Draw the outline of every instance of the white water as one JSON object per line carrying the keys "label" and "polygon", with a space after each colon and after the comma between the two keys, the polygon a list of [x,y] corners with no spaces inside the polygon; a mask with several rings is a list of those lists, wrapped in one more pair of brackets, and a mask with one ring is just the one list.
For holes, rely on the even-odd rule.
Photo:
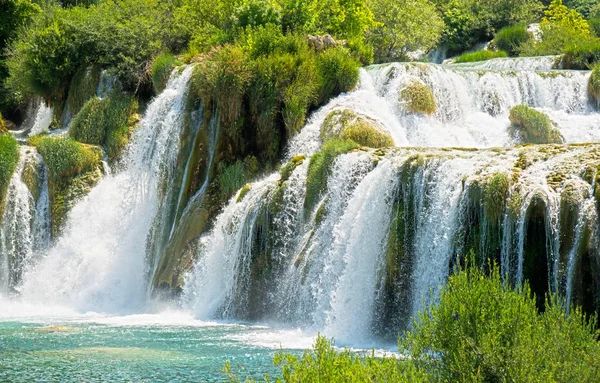
{"label": "white water", "polygon": [[146,239],[160,203],[159,186],[172,171],[179,146],[179,137],[191,68],[187,68],[180,74],[174,74],[169,81],[166,90],[152,102],[134,135],[123,162],[124,168],[120,173],[106,176],[90,193],[87,197],[72,209],[62,235],[39,263],[25,274],[21,292],[25,301],[49,304],[63,304],[81,311],[131,312],[143,309],[147,290],[145,276]]}
{"label": "white water", "polygon": [[[28,147],[22,147],[20,151],[19,162],[8,187],[5,205],[0,227],[0,292],[6,292],[10,288],[16,288],[21,281],[21,275],[34,259],[36,253],[44,249],[49,245],[50,237],[50,212],[48,194],[48,182],[45,168],[40,156]],[[40,193],[37,200],[22,179],[25,166],[34,167],[40,183]]]}
{"label": "white water", "polygon": [[560,60],[561,56],[541,56],[539,57],[526,57],[504,58],[497,58],[484,61],[465,63],[453,63],[452,66],[465,68],[493,70],[516,70],[539,71],[547,71],[557,69],[557,62]]}

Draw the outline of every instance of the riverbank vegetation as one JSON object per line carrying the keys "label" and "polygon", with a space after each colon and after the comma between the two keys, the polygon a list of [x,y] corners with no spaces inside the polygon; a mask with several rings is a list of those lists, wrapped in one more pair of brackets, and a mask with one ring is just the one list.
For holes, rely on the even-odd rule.
{"label": "riverbank vegetation", "polygon": [[[573,308],[566,316],[564,302],[554,295],[547,298],[544,312],[537,311],[536,300],[527,284],[515,289],[504,281],[497,266],[492,266],[487,274],[478,267],[465,267],[450,276],[436,303],[421,313],[414,321],[412,330],[402,335],[399,342],[400,356],[376,357],[373,352],[364,354],[334,348],[333,342],[319,336],[313,348],[304,352],[302,356],[282,351],[274,357],[273,363],[281,368],[281,379],[285,382],[441,382],[595,382],[600,373],[600,343],[596,340],[600,334],[595,328],[595,317],[589,318],[578,308]],[[239,381],[230,364],[226,364],[224,370],[232,381]]]}

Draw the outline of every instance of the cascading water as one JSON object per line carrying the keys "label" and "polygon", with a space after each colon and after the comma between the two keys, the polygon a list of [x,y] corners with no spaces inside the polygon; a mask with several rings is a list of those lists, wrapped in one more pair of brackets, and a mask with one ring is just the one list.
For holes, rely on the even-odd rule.
{"label": "cascading water", "polygon": [[[333,336],[347,344],[364,344],[377,335],[394,338],[399,330],[407,327],[409,318],[434,299],[458,257],[474,251],[484,266],[487,256],[499,262],[503,276],[515,284],[530,281],[533,291],[540,297],[550,290],[561,293],[572,302],[582,302],[586,289],[574,283],[590,272],[581,265],[597,262],[591,245],[597,223],[595,185],[600,157],[597,144],[574,146],[544,146],[466,150],[444,149],[403,149],[369,152],[361,150],[339,156],[331,166],[325,190],[313,208],[306,208],[308,159],[297,165],[287,179],[275,174],[253,184],[249,193],[241,199],[234,196],[218,219],[214,229],[201,239],[197,263],[186,279],[182,302],[203,318],[258,319],[297,324]],[[519,70],[508,71],[514,60],[485,63],[490,68],[464,65],[393,64],[363,69],[357,90],[338,97],[313,114],[302,131],[291,140],[285,160],[298,161],[298,155],[310,156],[321,150],[321,128],[330,111],[347,109],[376,121],[386,128],[399,146],[513,147],[515,140],[509,132],[508,112],[513,105],[525,104],[548,113],[568,143],[594,142],[600,138],[600,117],[589,100],[586,90],[589,72],[565,71],[539,72],[549,69],[554,57],[532,60],[516,60]],[[408,112],[398,94],[411,81],[419,81],[431,87],[437,104],[437,112],[430,117]]]}
{"label": "cascading water", "polygon": [[38,253],[49,245],[50,237],[50,212],[48,194],[48,183],[45,166],[40,156],[28,147],[21,147],[19,162],[10,182],[7,193],[3,216],[0,220],[0,292],[5,292],[18,286],[22,275]]}
{"label": "cascading water", "polygon": [[147,288],[146,269],[146,240],[160,204],[159,186],[168,180],[173,171],[179,146],[179,136],[182,126],[182,119],[192,67],[188,67],[179,72],[175,71],[163,92],[152,102],[135,133],[123,161],[123,170],[117,174],[107,175],[90,193],[86,198],[73,208],[63,233],[43,259],[24,275],[24,281],[20,289],[23,297],[26,301],[64,304],[82,310],[114,311],[139,311],[145,302]]}

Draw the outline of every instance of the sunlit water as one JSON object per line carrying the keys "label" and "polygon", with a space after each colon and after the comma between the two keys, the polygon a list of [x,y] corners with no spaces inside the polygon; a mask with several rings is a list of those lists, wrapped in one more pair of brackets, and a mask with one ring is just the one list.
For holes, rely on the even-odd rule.
{"label": "sunlit water", "polygon": [[262,380],[264,374],[276,375],[279,369],[271,363],[276,351],[283,350],[300,353],[300,349],[310,347],[314,337],[296,330],[275,330],[264,326],[197,321],[184,313],[160,313],[119,317],[94,314],[57,316],[51,313],[45,313],[41,316],[13,318],[9,317],[0,318],[0,382],[209,382],[226,381],[227,377],[221,370],[226,361],[231,361],[232,369],[242,377],[253,377]]}

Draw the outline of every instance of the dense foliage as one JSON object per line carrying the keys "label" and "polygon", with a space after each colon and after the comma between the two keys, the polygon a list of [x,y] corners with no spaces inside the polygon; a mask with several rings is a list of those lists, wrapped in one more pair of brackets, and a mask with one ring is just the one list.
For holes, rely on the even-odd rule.
{"label": "dense foliage", "polygon": [[[347,350],[338,351],[323,336],[318,338],[312,350],[305,351],[302,356],[280,351],[272,361],[281,369],[281,381],[290,382],[470,382],[595,382],[600,373],[600,344],[596,339],[600,335],[595,328],[595,318],[587,318],[578,307],[565,316],[563,303],[556,298],[548,299],[545,312],[538,312],[535,299],[527,285],[514,289],[504,282],[497,267],[493,266],[487,275],[479,267],[467,267],[450,276],[436,303],[420,314],[413,324],[413,329],[400,340],[400,350],[409,358],[376,357],[371,353],[361,354]],[[224,369],[231,381],[239,381],[228,362]]]}

